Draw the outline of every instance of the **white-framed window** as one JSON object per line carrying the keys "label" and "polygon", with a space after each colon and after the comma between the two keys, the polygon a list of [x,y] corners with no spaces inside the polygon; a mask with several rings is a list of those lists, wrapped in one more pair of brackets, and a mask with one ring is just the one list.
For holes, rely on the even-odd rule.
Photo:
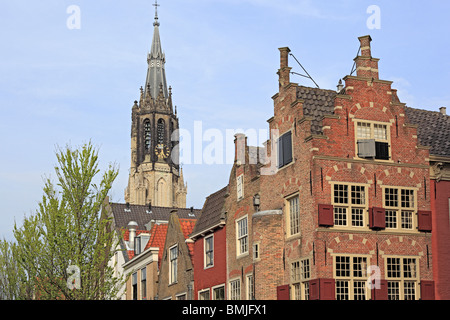
{"label": "white-framed window", "polygon": [[183,293],[176,295],[176,300],[187,300],[187,295],[186,293]]}
{"label": "white-framed window", "polygon": [[391,159],[390,142],[390,129],[391,123],[387,123],[355,119],[355,137],[356,153],[359,158],[368,158],[378,160],[387,160]]}
{"label": "white-framed window", "polygon": [[416,220],[417,204],[417,195],[416,189],[410,188],[386,186],[383,189],[383,195],[385,212],[386,228],[388,230],[414,231],[417,224]]}
{"label": "white-framed window", "polygon": [[141,298],[142,300],[146,300],[147,298],[147,291],[146,274],[147,268],[145,267],[141,269]]}
{"label": "white-framed window", "polygon": [[241,288],[240,279],[234,279],[236,280],[231,280],[229,283],[229,299],[232,300],[240,300],[241,298]]}
{"label": "white-framed window", "polygon": [[248,253],[248,218],[249,217],[245,216],[236,221],[237,249],[237,256],[242,255]]}
{"label": "white-framed window", "polygon": [[386,277],[388,289],[388,300],[415,300],[419,299],[417,290],[418,288],[419,273],[418,266],[418,257],[408,256],[386,256],[385,259]]}
{"label": "white-framed window", "polygon": [[215,300],[225,300],[225,284],[213,287],[212,288],[212,299]]}
{"label": "white-framed window", "polygon": [[244,195],[244,175],[242,174],[238,176],[236,180],[237,188],[237,197],[238,201],[242,199],[243,199]]}
{"label": "white-framed window", "polygon": [[260,259],[260,244],[259,242],[255,242],[253,245],[253,260],[255,261],[259,261]]}
{"label": "white-framed window", "polygon": [[171,284],[177,282],[178,268],[178,245],[175,245],[169,248],[169,262],[170,260],[169,267],[169,283]]}
{"label": "white-framed window", "polygon": [[300,196],[296,195],[286,200],[286,207],[288,213],[287,220],[287,232],[288,236],[291,236],[296,235],[300,233],[300,218],[299,201],[299,197]]}
{"label": "white-framed window", "polygon": [[336,300],[365,300],[369,299],[370,289],[369,291],[366,284],[368,278],[367,271],[367,267],[369,264],[369,257],[362,255],[334,255],[334,274],[336,286],[335,285],[336,295]]}
{"label": "white-framed window", "polygon": [[334,226],[339,227],[364,228],[367,226],[366,218],[367,214],[367,185],[359,184],[335,183],[332,185],[333,191],[332,198],[332,202],[334,209]]}
{"label": "white-framed window", "polygon": [[132,300],[138,300],[138,273],[136,272],[135,271],[132,275]]}
{"label": "white-framed window", "polygon": [[248,274],[246,277],[246,299],[249,300],[253,300],[254,296],[254,289],[253,274]]}
{"label": "white-framed window", "polygon": [[310,260],[311,259],[308,258],[304,259],[298,260],[291,263],[291,275],[292,297],[293,300],[309,300],[309,282],[311,275]]}
{"label": "white-framed window", "polygon": [[210,300],[210,290],[209,288],[201,291],[199,291],[198,296],[198,300]]}
{"label": "white-framed window", "polygon": [[213,267],[214,265],[214,236],[213,234],[204,238],[204,264],[205,268]]}

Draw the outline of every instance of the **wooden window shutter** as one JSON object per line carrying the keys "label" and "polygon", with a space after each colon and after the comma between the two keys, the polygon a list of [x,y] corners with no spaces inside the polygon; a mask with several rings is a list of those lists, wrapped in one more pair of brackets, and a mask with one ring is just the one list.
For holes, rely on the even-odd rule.
{"label": "wooden window shutter", "polygon": [[290,296],[289,285],[282,285],[277,287],[277,300],[290,300]]}
{"label": "wooden window shutter", "polygon": [[385,160],[389,160],[389,147],[388,143],[384,142],[380,142],[376,141],[375,143],[376,155],[375,159]]}
{"label": "wooden window shutter", "polygon": [[432,212],[430,211],[418,211],[418,230],[420,231],[431,232],[432,230]]}
{"label": "wooden window shutter", "polygon": [[318,218],[319,226],[325,226],[329,227],[334,225],[334,214],[333,205],[329,205],[319,204],[318,209]]}
{"label": "wooden window shutter", "polygon": [[309,299],[312,300],[319,300],[319,279],[309,280]]}
{"label": "wooden window shutter", "polygon": [[291,131],[290,131],[283,135],[283,155],[284,165],[288,164],[288,163],[292,162],[292,140],[291,135],[292,137]]}
{"label": "wooden window shutter", "polygon": [[388,300],[388,287],[387,280],[379,280],[379,283],[380,287],[378,288],[373,288],[372,291],[372,300]]}
{"label": "wooden window shutter", "polygon": [[309,281],[309,299],[312,300],[335,300],[335,280],[333,279],[315,279]]}
{"label": "wooden window shutter", "polygon": [[320,300],[335,300],[335,280],[333,279],[320,279]]}
{"label": "wooden window shutter", "polygon": [[374,207],[369,209],[369,227],[372,229],[385,229],[386,227],[385,212],[385,208],[380,208]]}
{"label": "wooden window shutter", "polygon": [[358,157],[363,158],[374,158],[376,155],[375,140],[371,139],[360,139],[357,141],[358,151]]}
{"label": "wooden window shutter", "polygon": [[284,164],[284,160],[283,153],[284,155],[283,148],[283,137],[280,137],[278,140],[278,168],[281,168]]}
{"label": "wooden window shutter", "polygon": [[426,281],[422,280],[420,283],[421,289],[421,300],[435,300],[435,288],[434,281]]}

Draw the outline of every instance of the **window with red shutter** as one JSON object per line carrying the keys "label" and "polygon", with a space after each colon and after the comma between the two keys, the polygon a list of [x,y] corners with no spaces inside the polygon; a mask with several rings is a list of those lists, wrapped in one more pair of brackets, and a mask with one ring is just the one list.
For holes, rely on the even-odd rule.
{"label": "window with red shutter", "polygon": [[290,300],[290,298],[289,285],[282,285],[277,287],[277,300]]}
{"label": "window with red shutter", "polygon": [[369,209],[369,227],[372,229],[385,229],[386,227],[385,209],[383,208],[379,208],[375,207]]}
{"label": "window with red shutter", "polygon": [[421,300],[435,300],[435,288],[434,281],[426,281],[422,280],[420,284],[421,288]]}
{"label": "window with red shutter", "polygon": [[318,209],[319,226],[323,226],[330,227],[334,225],[333,205],[329,205],[319,204]]}
{"label": "window with red shutter", "polygon": [[420,231],[431,232],[432,230],[432,215],[431,211],[418,211],[418,230]]}

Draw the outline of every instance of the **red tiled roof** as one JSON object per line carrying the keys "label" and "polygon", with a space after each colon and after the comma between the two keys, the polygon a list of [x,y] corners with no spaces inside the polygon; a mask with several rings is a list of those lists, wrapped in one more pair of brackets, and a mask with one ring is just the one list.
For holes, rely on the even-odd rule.
{"label": "red tiled roof", "polygon": [[[197,220],[189,219],[179,219],[181,226],[182,231],[185,239],[188,239],[194,228]],[[194,263],[193,259],[194,253],[194,244],[192,243],[187,243],[187,245],[192,263],[193,264]]]}
{"label": "red tiled roof", "polygon": [[167,232],[168,226],[167,222],[163,224],[156,224],[152,227],[151,232],[150,238],[145,248],[146,249],[150,248],[151,247],[155,247],[159,248],[158,257],[158,264],[160,265],[164,248]]}

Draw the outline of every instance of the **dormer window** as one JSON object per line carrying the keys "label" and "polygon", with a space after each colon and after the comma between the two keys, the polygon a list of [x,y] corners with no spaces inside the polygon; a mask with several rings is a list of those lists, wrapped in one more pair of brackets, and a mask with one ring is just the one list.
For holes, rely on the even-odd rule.
{"label": "dormer window", "polygon": [[370,122],[356,121],[356,134],[357,156],[360,158],[382,160],[390,160],[389,130],[389,126],[387,124]]}

